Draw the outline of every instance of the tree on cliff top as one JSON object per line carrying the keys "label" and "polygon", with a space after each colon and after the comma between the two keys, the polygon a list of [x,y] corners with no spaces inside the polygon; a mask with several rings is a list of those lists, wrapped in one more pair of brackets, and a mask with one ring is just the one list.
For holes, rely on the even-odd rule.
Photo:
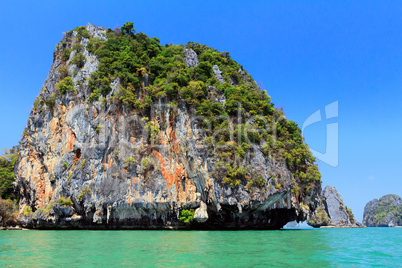
{"label": "tree on cliff top", "polygon": [[135,30],[133,26],[133,23],[132,22],[128,22],[122,25],[124,26],[121,27],[121,31],[122,33],[128,35],[132,35],[132,37],[135,33]]}

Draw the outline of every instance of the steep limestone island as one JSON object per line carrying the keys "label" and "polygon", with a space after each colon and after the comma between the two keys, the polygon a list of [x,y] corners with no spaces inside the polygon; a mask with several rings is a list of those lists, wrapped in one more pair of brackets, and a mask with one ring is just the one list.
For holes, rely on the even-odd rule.
{"label": "steep limestone island", "polygon": [[390,194],[384,196],[379,199],[375,199],[367,203],[364,209],[363,218],[363,223],[369,227],[402,227],[402,199],[398,195]]}
{"label": "steep limestone island", "polygon": [[323,227],[336,227],[340,228],[351,227],[366,227],[355,220],[352,211],[344,205],[343,201],[341,197],[335,188],[336,187],[326,186],[321,195],[320,205],[314,212],[311,218],[306,222],[311,226],[316,228]]}
{"label": "steep limestone island", "polygon": [[282,111],[275,109],[266,91],[260,89],[249,74],[226,53],[195,43],[161,46],[158,39],[134,31],[132,23],[126,23],[119,29],[111,30],[89,24],[66,33],[56,48],[52,67],[31,112],[20,145],[20,156],[15,168],[17,188],[20,194],[19,220],[28,228],[138,229],[278,229],[290,221],[305,221],[318,205],[318,197],[321,190],[321,175],[296,123],[285,118]]}

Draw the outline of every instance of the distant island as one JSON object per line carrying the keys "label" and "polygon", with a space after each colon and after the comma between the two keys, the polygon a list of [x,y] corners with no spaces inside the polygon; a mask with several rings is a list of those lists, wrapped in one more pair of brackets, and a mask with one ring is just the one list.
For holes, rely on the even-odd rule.
{"label": "distant island", "polygon": [[398,195],[391,194],[383,196],[379,200],[375,199],[367,203],[364,209],[363,219],[363,223],[369,227],[391,227],[402,226],[402,199]]}

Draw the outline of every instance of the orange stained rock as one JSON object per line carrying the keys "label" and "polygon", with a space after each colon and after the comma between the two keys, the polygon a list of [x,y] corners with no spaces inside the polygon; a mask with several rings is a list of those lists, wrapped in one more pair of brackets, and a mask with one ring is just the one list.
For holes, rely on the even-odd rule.
{"label": "orange stained rock", "polygon": [[74,143],[75,145],[76,140],[75,136],[71,129],[67,126],[66,125],[65,130],[66,135],[65,137],[67,141],[67,143],[65,144],[61,153],[63,155],[68,152],[74,148]]}
{"label": "orange stained rock", "polygon": [[47,193],[46,195],[46,199],[49,200],[50,200],[53,193],[51,188]]}
{"label": "orange stained rock", "polygon": [[71,150],[75,147],[73,146],[75,142],[76,141],[75,136],[71,129],[67,129],[69,130],[70,137],[69,138],[69,145],[68,143],[69,147],[69,150]]}
{"label": "orange stained rock", "polygon": [[132,195],[131,188],[129,184],[130,184],[130,180],[127,180],[128,187],[128,191],[125,198],[126,199],[126,203],[131,205],[132,201]]}
{"label": "orange stained rock", "polygon": [[97,116],[97,110],[98,109],[94,108],[94,118],[98,117]]}
{"label": "orange stained rock", "polygon": [[173,125],[173,121],[170,121],[170,135],[171,139],[173,142],[173,149],[176,155],[178,155],[178,148],[175,132]]}
{"label": "orange stained rock", "polygon": [[110,168],[112,164],[111,157],[109,153],[108,159],[108,163],[107,167]]}
{"label": "orange stained rock", "polygon": [[164,140],[165,142],[165,133],[166,132],[162,131],[160,133],[160,141],[159,139],[160,144],[165,144]]}
{"label": "orange stained rock", "polygon": [[180,165],[176,163],[174,159],[170,159],[170,164],[171,162],[170,169],[166,167],[166,163],[163,157],[159,152],[154,149],[153,148],[152,153],[155,155],[159,162],[161,167],[162,176],[166,179],[169,188],[173,186],[173,182],[176,186],[177,191],[180,188],[182,191],[182,187],[180,181],[181,177],[187,177],[184,168]]}
{"label": "orange stained rock", "polygon": [[135,145],[135,139],[136,138],[132,137],[130,139],[132,145]]}
{"label": "orange stained rock", "polygon": [[153,193],[152,192],[148,192],[148,202],[152,204],[153,204]]}
{"label": "orange stained rock", "polygon": [[59,125],[58,126],[59,121],[58,118],[54,117],[49,123],[49,126],[51,133],[56,133],[56,129],[58,129]]}
{"label": "orange stained rock", "polygon": [[37,200],[40,202],[40,206],[43,207],[44,205],[44,200],[46,196],[45,186],[45,182],[40,178],[34,177],[34,179],[36,191]]}
{"label": "orange stained rock", "polygon": [[131,195],[127,195],[126,198],[126,202],[127,204],[131,204],[132,202],[132,200]]}

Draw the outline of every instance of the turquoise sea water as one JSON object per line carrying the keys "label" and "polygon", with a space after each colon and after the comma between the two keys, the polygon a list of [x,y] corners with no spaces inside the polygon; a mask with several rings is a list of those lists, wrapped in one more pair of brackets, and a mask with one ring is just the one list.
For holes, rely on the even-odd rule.
{"label": "turquoise sea water", "polygon": [[41,267],[51,266],[70,267],[93,266],[100,267],[145,266],[167,267],[171,266],[188,267],[209,267],[213,266],[222,267],[232,266],[243,267],[260,267],[273,266],[300,267],[311,266],[316,267],[337,266],[377,266],[381,267],[402,265],[402,228],[367,228],[363,229],[321,229],[266,231],[40,231],[36,230],[24,231],[0,231],[0,266],[22,267],[20,266]]}

